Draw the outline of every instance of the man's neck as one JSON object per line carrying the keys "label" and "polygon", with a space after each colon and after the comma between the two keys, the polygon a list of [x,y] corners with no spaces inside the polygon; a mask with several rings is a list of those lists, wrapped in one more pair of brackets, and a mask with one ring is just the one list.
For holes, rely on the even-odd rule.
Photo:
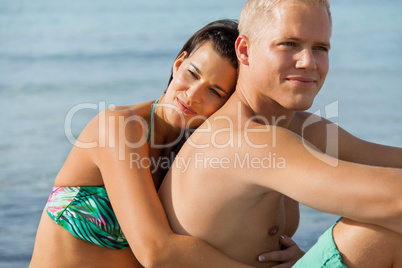
{"label": "man's neck", "polygon": [[255,116],[255,121],[259,123],[264,124],[274,125],[286,128],[288,127],[295,113],[295,111],[287,109],[282,106],[275,101],[264,96],[260,96],[256,94],[247,94],[249,91],[243,87],[238,86],[233,94],[231,98],[232,99],[238,100],[245,104],[245,107],[249,109],[250,113]]}

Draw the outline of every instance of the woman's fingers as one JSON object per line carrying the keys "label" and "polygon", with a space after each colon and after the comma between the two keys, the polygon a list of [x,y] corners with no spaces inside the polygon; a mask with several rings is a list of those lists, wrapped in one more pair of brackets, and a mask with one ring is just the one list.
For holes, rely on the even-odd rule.
{"label": "woman's fingers", "polygon": [[260,262],[275,261],[281,263],[272,267],[280,268],[291,267],[305,254],[290,237],[283,235],[279,241],[283,249],[261,254],[258,258]]}

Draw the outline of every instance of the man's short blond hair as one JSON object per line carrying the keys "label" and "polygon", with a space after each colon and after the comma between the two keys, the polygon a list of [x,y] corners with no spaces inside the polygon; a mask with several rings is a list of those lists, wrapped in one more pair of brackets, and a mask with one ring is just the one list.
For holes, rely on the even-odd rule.
{"label": "man's short blond hair", "polygon": [[330,8],[330,4],[329,0],[247,0],[243,8],[239,18],[239,31],[240,35],[244,35],[251,41],[258,41],[264,32],[264,31],[269,29],[270,24],[270,20],[272,16],[271,11],[272,13],[273,8],[279,4],[291,2],[296,3],[304,3],[309,4],[320,5],[325,7],[328,13],[331,27],[332,25],[332,20]]}

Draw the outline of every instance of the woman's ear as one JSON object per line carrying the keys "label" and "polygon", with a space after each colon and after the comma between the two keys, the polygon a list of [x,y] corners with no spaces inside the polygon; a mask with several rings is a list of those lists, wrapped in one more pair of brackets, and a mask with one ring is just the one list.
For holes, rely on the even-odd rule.
{"label": "woman's ear", "polygon": [[249,46],[249,41],[247,37],[243,35],[240,35],[237,39],[235,45],[236,52],[238,59],[240,63],[245,65],[249,65],[249,58],[248,54]]}
{"label": "woman's ear", "polygon": [[187,51],[183,51],[176,59],[173,65],[173,76],[179,68],[180,66],[183,62],[187,55]]}

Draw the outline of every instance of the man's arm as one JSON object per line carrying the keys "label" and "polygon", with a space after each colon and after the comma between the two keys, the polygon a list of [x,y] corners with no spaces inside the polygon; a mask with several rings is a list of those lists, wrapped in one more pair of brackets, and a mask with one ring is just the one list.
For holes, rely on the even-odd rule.
{"label": "man's arm", "polygon": [[[346,161],[368,165],[388,167],[402,168],[402,148],[382,145],[370,142],[357,138],[342,128],[330,121],[317,115],[306,112],[297,112],[290,124],[289,129],[311,143],[320,150],[335,158]],[[330,149],[330,147],[337,149],[335,151]]]}
{"label": "man's arm", "polygon": [[[270,155],[283,162],[282,166],[259,167],[254,166],[233,169],[230,173],[222,176],[231,176],[240,180],[247,180],[247,183],[261,187],[261,194],[268,191],[276,191],[284,194],[297,201],[315,209],[328,213],[343,216],[357,221],[379,225],[402,234],[402,169],[378,167],[353,163],[335,159],[319,152],[312,146],[290,131],[279,127],[272,127],[269,133],[258,132],[248,133],[248,143],[244,142],[242,148],[238,149],[237,154],[249,154],[251,159],[263,159]],[[265,141],[269,144],[267,148],[259,148],[252,144],[261,144]],[[275,143],[268,143],[275,139]],[[227,155],[227,151],[223,153]]]}

